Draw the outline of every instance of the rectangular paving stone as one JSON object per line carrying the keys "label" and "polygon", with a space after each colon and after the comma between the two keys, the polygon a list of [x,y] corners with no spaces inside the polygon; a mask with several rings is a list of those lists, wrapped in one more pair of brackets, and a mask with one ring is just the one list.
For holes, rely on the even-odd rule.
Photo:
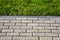
{"label": "rectangular paving stone", "polygon": [[25,37],[13,37],[13,40],[25,40]]}
{"label": "rectangular paving stone", "polygon": [[3,26],[3,23],[0,23],[0,26]]}
{"label": "rectangular paving stone", "polygon": [[20,33],[20,36],[25,36],[23,37],[27,36],[25,37],[32,36],[32,33]]}
{"label": "rectangular paving stone", "polygon": [[4,23],[6,22],[7,23],[11,21],[9,20],[0,20],[0,24],[1,23],[5,22]]}
{"label": "rectangular paving stone", "polygon": [[14,32],[26,32],[26,29],[14,29]]}
{"label": "rectangular paving stone", "polygon": [[2,37],[0,37],[0,40],[12,40],[12,37],[6,36]]}
{"label": "rectangular paving stone", "polygon": [[50,26],[50,24],[40,23],[39,22],[39,26]]}
{"label": "rectangular paving stone", "polygon": [[59,32],[59,36],[60,38],[60,34]]}
{"label": "rectangular paving stone", "polygon": [[39,17],[39,20],[48,20],[48,18],[44,17]]}
{"label": "rectangular paving stone", "polygon": [[21,20],[10,20],[11,23],[21,23]]}
{"label": "rectangular paving stone", "polygon": [[0,33],[0,36],[6,36],[6,33]]}
{"label": "rectangular paving stone", "polygon": [[46,20],[43,22],[48,23],[55,23],[55,21],[53,20]]}
{"label": "rectangular paving stone", "polygon": [[0,16],[0,20],[4,20],[4,17],[2,16]]}
{"label": "rectangular paving stone", "polygon": [[38,40],[38,37],[26,37],[26,40]]}
{"label": "rectangular paving stone", "polygon": [[38,30],[30,29],[28,29],[27,32],[34,33],[34,32],[38,32]]}
{"label": "rectangular paving stone", "polygon": [[26,23],[16,23],[17,26],[26,26]]}
{"label": "rectangular paving stone", "polygon": [[60,37],[53,37],[53,40],[60,40]]}
{"label": "rectangular paving stone", "polygon": [[60,30],[52,30],[52,33],[60,33]]}
{"label": "rectangular paving stone", "polygon": [[8,26],[0,26],[0,29],[8,29]]}
{"label": "rectangular paving stone", "polygon": [[24,17],[17,17],[16,20],[26,20],[28,18]]}
{"label": "rectangular paving stone", "polygon": [[60,24],[51,24],[51,26],[60,26]]}
{"label": "rectangular paving stone", "polygon": [[4,16],[4,20],[16,20],[17,16]]}
{"label": "rectangular paving stone", "polygon": [[15,23],[4,23],[5,26],[15,25]]}
{"label": "rectangular paving stone", "polygon": [[58,29],[56,27],[45,27],[45,29],[51,30]]}
{"label": "rectangular paving stone", "polygon": [[38,20],[38,18],[33,17],[32,19],[32,17],[28,17],[27,20]]}
{"label": "rectangular paving stone", "polygon": [[33,26],[33,29],[37,29],[38,30],[39,29],[43,29],[44,31],[44,26]]}
{"label": "rectangular paving stone", "polygon": [[2,29],[2,32],[13,32],[13,29]]}
{"label": "rectangular paving stone", "polygon": [[7,36],[19,36],[19,33],[7,33]]}
{"label": "rectangular paving stone", "polygon": [[52,40],[52,37],[40,37],[40,40]]}
{"label": "rectangular paving stone", "polygon": [[20,26],[9,26],[9,29],[20,29]]}
{"label": "rectangular paving stone", "polygon": [[45,34],[43,33],[33,33],[33,36],[37,36],[35,37],[41,36],[45,36]]}
{"label": "rectangular paving stone", "polygon": [[52,31],[49,30],[39,30],[40,34],[41,32],[44,33],[48,33]]}
{"label": "rectangular paving stone", "polygon": [[51,36],[56,37],[58,36],[58,33],[46,33],[46,36],[53,37]]}
{"label": "rectangular paving stone", "polygon": [[60,18],[56,16],[56,17],[51,18],[53,17],[50,18],[48,19],[53,20],[60,20]]}
{"label": "rectangular paving stone", "polygon": [[56,20],[56,23],[60,23],[60,21],[58,20]]}
{"label": "rectangular paving stone", "polygon": [[39,20],[33,20],[33,23],[43,23],[45,21]]}
{"label": "rectangular paving stone", "polygon": [[28,26],[38,26],[38,23],[28,23]]}
{"label": "rectangular paving stone", "polygon": [[58,28],[58,30],[60,30],[60,26],[56,28]]}
{"label": "rectangular paving stone", "polygon": [[32,23],[32,20],[22,20],[22,23]]}
{"label": "rectangular paving stone", "polygon": [[32,29],[32,26],[21,26],[21,29]]}

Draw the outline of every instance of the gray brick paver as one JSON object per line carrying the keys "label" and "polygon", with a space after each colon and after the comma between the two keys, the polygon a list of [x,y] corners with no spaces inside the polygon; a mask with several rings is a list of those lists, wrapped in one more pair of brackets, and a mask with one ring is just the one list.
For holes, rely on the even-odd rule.
{"label": "gray brick paver", "polygon": [[60,16],[56,17],[58,16],[53,17],[55,16],[0,16],[0,40],[60,40]]}

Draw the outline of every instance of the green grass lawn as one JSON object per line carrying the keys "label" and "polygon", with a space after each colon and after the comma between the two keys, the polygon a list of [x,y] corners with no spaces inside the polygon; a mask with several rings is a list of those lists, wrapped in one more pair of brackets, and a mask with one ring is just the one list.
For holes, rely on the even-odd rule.
{"label": "green grass lawn", "polygon": [[3,16],[7,16],[5,15],[10,16],[60,16],[60,0],[0,0],[0,15]]}

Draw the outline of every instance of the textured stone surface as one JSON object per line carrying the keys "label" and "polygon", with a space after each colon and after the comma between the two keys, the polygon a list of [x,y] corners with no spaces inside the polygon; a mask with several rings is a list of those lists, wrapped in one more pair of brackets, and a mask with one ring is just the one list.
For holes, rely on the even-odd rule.
{"label": "textured stone surface", "polygon": [[49,16],[0,16],[0,40],[60,40],[60,17],[58,16],[59,17]]}
{"label": "textured stone surface", "polygon": [[40,37],[40,40],[52,40],[52,37]]}

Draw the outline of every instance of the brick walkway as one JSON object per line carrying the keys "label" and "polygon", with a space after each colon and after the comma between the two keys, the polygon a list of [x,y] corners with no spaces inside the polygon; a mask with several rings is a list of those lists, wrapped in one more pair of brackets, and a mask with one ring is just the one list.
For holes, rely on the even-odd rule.
{"label": "brick walkway", "polygon": [[52,17],[46,16],[47,17],[43,16],[0,16],[0,40],[60,40],[60,17],[57,17],[51,16]]}

